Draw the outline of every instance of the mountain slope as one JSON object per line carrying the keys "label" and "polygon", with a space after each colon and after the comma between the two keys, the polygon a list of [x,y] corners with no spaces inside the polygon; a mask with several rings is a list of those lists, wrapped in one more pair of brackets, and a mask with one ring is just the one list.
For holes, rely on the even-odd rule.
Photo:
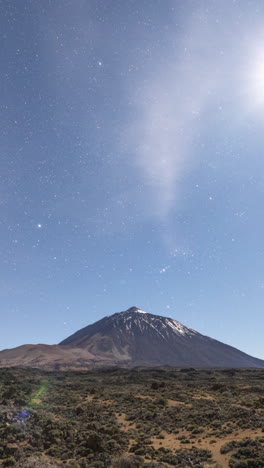
{"label": "mountain slope", "polygon": [[132,307],[126,311],[108,316],[78,331],[64,340],[58,345],[26,345],[0,352],[0,367],[16,366],[29,367],[37,367],[49,369],[66,369],[71,368],[75,369],[109,365],[134,366],[161,366],[168,365],[178,367],[259,367],[264,368],[264,361],[248,355],[230,346],[203,335],[170,318],[146,313],[135,307]]}
{"label": "mountain slope", "polygon": [[102,364],[101,359],[94,356],[85,350],[78,348],[61,347],[57,345],[33,344],[28,344],[10,349],[6,349],[0,352],[0,367],[34,367],[48,369],[53,369],[57,368],[61,369],[74,368],[80,368],[93,365]]}

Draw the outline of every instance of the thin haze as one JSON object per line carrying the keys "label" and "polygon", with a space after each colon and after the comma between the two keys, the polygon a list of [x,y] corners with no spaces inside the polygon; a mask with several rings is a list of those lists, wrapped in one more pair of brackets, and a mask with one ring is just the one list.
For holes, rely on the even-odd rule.
{"label": "thin haze", "polygon": [[135,305],[149,312],[170,316],[203,333],[233,345],[253,355],[264,358],[262,334],[264,289],[263,200],[264,27],[264,6],[261,1],[225,1],[97,0],[1,1],[1,157],[0,170],[1,248],[0,285],[2,321],[0,347],[4,348],[32,342],[57,343],[74,331],[102,317]]}

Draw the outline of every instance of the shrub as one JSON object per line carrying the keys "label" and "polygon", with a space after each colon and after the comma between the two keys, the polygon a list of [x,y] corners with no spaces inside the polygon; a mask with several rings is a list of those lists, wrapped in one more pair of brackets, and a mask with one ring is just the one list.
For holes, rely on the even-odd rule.
{"label": "shrub", "polygon": [[128,457],[123,457],[114,463],[113,467],[116,468],[141,468],[143,465],[143,460],[141,457],[137,456],[132,456]]}
{"label": "shrub", "polygon": [[10,457],[6,458],[3,462],[3,466],[12,466],[16,465],[16,461],[14,457]]}

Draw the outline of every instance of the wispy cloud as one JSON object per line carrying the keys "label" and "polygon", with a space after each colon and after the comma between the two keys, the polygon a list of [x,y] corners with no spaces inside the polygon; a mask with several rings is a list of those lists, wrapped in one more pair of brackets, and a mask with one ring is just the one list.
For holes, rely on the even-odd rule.
{"label": "wispy cloud", "polygon": [[[221,100],[231,96],[231,102],[240,78],[238,68],[241,70],[241,59],[245,43],[237,33],[244,26],[237,23],[232,5],[229,9],[230,16],[222,26],[216,16],[196,10],[191,17],[183,35],[172,34],[170,43],[171,47],[166,52],[164,57],[157,57],[156,64],[142,76],[133,97],[136,113],[134,121],[129,125],[128,132],[130,144],[135,148],[132,163],[137,169],[139,176],[145,183],[145,191],[151,192],[151,203],[150,207],[151,214],[164,220],[178,201],[182,190],[182,182],[186,171],[192,170],[199,159],[201,150],[201,142],[211,118],[216,110],[221,110]],[[227,12],[224,7],[221,15]],[[232,47],[230,47],[230,38],[232,38]],[[232,108],[228,112],[232,116]]]}
{"label": "wispy cloud", "polygon": [[193,146],[194,141],[199,135],[202,116],[218,80],[217,71],[204,54],[202,48],[206,38],[199,36],[192,39],[187,36],[182,43],[182,49],[179,54],[172,55],[166,60],[160,60],[158,66],[144,81],[144,85],[136,95],[135,102],[138,111],[136,120],[129,129],[132,139],[136,144],[134,163],[139,170],[154,198],[154,214],[163,217],[167,215],[179,194],[182,175],[194,161]]}

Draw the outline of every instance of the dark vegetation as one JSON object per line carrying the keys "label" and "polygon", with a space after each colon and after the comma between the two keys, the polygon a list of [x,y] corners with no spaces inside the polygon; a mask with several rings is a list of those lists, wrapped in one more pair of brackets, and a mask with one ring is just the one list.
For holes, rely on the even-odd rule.
{"label": "dark vegetation", "polygon": [[83,372],[49,372],[11,368],[0,370],[0,466],[30,467],[115,468],[163,468],[172,466],[180,468],[218,467],[243,468],[253,468],[264,467],[264,370],[240,370],[148,369],[113,369]]}

